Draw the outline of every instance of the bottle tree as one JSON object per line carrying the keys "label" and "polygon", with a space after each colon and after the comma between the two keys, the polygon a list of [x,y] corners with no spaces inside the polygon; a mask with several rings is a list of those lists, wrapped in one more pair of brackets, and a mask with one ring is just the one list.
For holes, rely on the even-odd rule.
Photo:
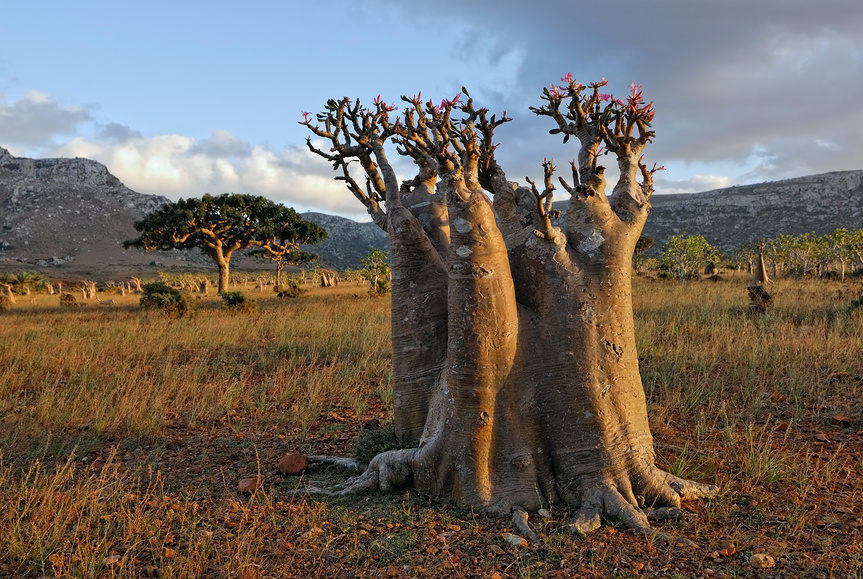
{"label": "bottle tree", "polygon": [[[510,181],[495,158],[494,132],[510,119],[477,107],[466,92],[438,104],[416,97],[402,97],[407,104],[401,113],[378,97],[368,108],[349,98],[329,101],[321,114],[304,113],[303,123],[326,147],[307,142],[312,151],[327,159],[391,241],[394,418],[397,434],[407,448],[378,454],[362,475],[348,482],[338,493],[375,489],[383,491],[408,486],[442,501],[494,515],[516,514],[517,522],[528,512],[551,504],[571,506],[573,531],[593,531],[607,516],[630,528],[652,533],[647,515],[656,506],[678,513],[682,500],[707,496],[716,489],[674,476],[656,467],[644,392],[638,369],[631,297],[631,258],[649,211],[654,171],[641,162],[642,152],[652,138],[653,105],[642,100],[641,86],[632,85],[625,101],[600,92],[607,80],[584,86],[568,75],[544,91],[534,114],[552,120],[552,133],[579,144],[577,161],[571,162],[571,180],[558,179],[570,198],[562,228],[553,225],[554,163],[543,161],[543,183]],[[388,149],[411,158],[419,169],[414,177],[400,182],[387,156]],[[616,158],[620,176],[609,197],[600,156],[605,150]],[[364,173],[359,182],[348,169],[357,160]]]}

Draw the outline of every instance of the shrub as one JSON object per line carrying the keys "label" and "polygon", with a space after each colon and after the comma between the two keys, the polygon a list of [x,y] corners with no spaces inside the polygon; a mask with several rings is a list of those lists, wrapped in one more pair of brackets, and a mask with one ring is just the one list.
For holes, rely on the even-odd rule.
{"label": "shrub", "polygon": [[8,310],[12,308],[13,302],[11,298],[4,294],[0,294],[0,310]]}
{"label": "shrub", "polygon": [[378,296],[385,296],[391,294],[391,285],[389,280],[385,279],[378,279],[376,283],[376,291]]}
{"label": "shrub", "polygon": [[162,282],[151,282],[143,285],[142,290],[143,294],[140,303],[141,308],[147,310],[154,310],[166,316],[177,318],[187,315],[193,315],[197,308],[197,303],[190,293],[176,289]]}
{"label": "shrub", "polygon": [[71,292],[66,292],[61,295],[59,299],[60,304],[62,307],[71,308],[82,307],[86,305],[86,304],[78,302],[75,296]]}
{"label": "shrub", "polygon": [[302,288],[299,281],[293,278],[288,278],[284,284],[275,286],[274,290],[279,298],[296,298],[308,291]]}
{"label": "shrub", "polygon": [[239,291],[225,291],[221,293],[222,300],[222,304],[221,308],[226,311],[237,312],[251,312],[257,310],[257,302],[253,299],[247,297],[246,295]]}
{"label": "shrub", "polygon": [[395,435],[394,425],[390,424],[385,424],[376,428],[366,429],[362,430],[358,437],[353,450],[353,456],[359,464],[367,465],[377,455],[385,451],[401,449],[403,446]]}

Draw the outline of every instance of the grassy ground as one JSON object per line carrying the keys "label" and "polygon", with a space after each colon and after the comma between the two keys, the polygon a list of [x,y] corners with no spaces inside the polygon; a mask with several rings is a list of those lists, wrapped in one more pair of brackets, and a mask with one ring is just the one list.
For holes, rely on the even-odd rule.
{"label": "grassy ground", "polygon": [[[567,512],[553,509],[550,519],[532,521],[545,540],[541,548],[510,547],[502,536],[511,524],[436,505],[414,493],[323,501],[290,498],[302,479],[271,474],[280,455],[290,451],[347,455],[366,421],[390,418],[389,302],[367,299],[361,286],[316,291],[295,301],[260,296],[258,313],[232,314],[219,310],[217,298],[204,298],[197,317],[171,320],[138,311],[136,296],[114,297],[114,304],[63,310],[50,295],[19,299],[13,309],[0,315],[0,577],[594,577],[646,575],[668,577],[863,577],[863,389],[863,309],[848,306],[863,290],[860,282],[777,282],[775,307],[760,319],[746,316],[745,280],[679,283],[637,280],[635,291],[639,353],[660,466],[676,474],[721,486],[714,499],[689,505],[692,518],[660,525],[664,531],[696,541],[697,547],[669,546],[608,528],[584,538],[566,533]],[[767,553],[778,561],[774,569],[755,571],[748,562],[753,553]],[[254,495],[238,491],[239,481],[261,474],[265,483]],[[344,478],[345,473],[332,469],[305,474],[314,481]]]}

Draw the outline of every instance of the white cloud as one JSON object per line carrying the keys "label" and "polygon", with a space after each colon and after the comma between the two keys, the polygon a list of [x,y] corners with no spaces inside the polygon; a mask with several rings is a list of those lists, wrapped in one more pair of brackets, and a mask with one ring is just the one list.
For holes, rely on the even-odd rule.
{"label": "white cloud", "polygon": [[79,126],[91,120],[91,113],[87,108],[60,104],[47,94],[32,90],[25,93],[17,102],[9,103],[4,92],[0,92],[0,133],[5,144],[42,147],[51,145],[56,137],[72,135],[78,130]]}
{"label": "white cloud", "polygon": [[[340,182],[335,182],[329,164],[303,147],[295,146],[276,152],[261,146],[243,146],[240,139],[226,131],[219,131],[210,139],[199,141],[183,135],[161,135],[149,138],[138,137],[105,144],[95,143],[78,137],[51,151],[52,156],[92,158],[101,162],[128,187],[142,193],[163,195],[172,199],[202,196],[206,193],[217,194],[228,192],[262,195],[293,207],[300,211],[317,210],[366,219],[364,208]],[[218,151],[234,153],[219,157]]]}
{"label": "white cloud", "polygon": [[655,182],[656,194],[662,194],[694,193],[712,190],[730,187],[734,184],[729,176],[715,175],[695,175],[690,178],[682,180],[668,180],[657,177]]}

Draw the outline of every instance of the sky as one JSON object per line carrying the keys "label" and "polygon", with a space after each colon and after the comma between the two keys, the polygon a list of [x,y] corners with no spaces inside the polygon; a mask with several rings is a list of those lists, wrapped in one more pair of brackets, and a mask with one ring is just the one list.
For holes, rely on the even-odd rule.
{"label": "sky", "polygon": [[[428,0],[224,1],[152,0],[145,2],[42,0],[3,3],[0,19],[0,145],[18,157],[86,157],[102,162],[132,190],[176,199],[228,192],[262,195],[302,211],[313,210],[368,220],[362,207],[334,176],[330,164],[306,150],[307,129],[298,124],[303,111],[320,112],[328,98],[353,97],[370,104],[376,96],[401,105],[400,96],[420,93],[437,101],[455,96],[465,85],[477,104],[515,119],[496,130],[497,158],[511,180],[542,179],[541,160],[552,157],[561,168],[577,156],[577,145],[548,134],[551,119],[535,116],[527,107],[541,105],[541,89],[569,73],[585,84],[606,77],[615,96],[626,96],[631,83],[642,84],[645,98],[656,103],[655,138],[644,159],[667,167],[655,177],[656,194],[694,192],[840,170],[863,169],[863,3],[859,0],[617,0],[613,2],[570,0]],[[410,163],[396,163],[400,178],[412,178]]]}

